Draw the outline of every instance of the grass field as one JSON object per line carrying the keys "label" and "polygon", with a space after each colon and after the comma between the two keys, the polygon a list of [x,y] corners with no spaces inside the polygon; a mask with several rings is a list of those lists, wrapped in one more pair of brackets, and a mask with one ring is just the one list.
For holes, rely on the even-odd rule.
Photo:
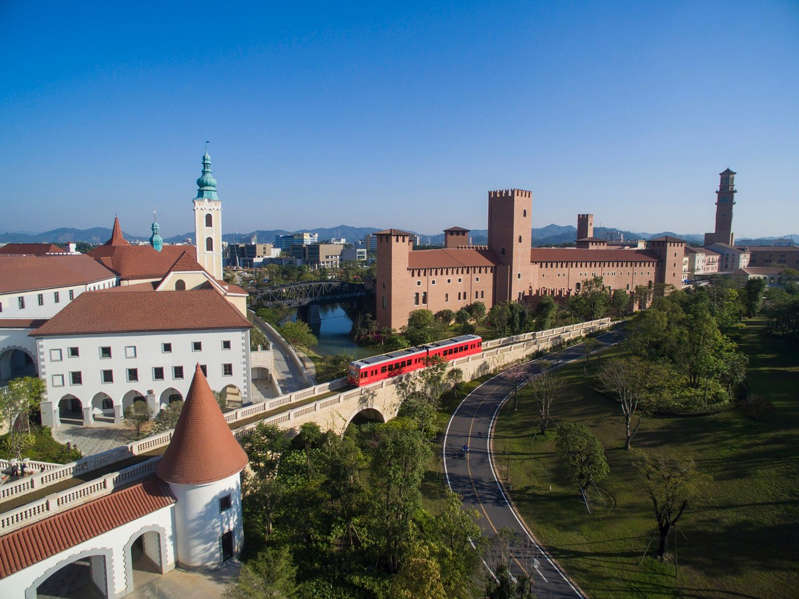
{"label": "grass field", "polygon": [[612,473],[601,485],[606,495],[594,493],[594,513],[588,515],[574,488],[559,476],[552,433],[532,439],[538,425],[530,398],[522,391],[516,412],[508,401],[496,424],[495,459],[504,478],[509,474],[512,498],[534,533],[585,591],[594,598],[673,597],[709,597],[774,598],[799,597],[799,353],[766,336],[763,321],[749,321],[737,340],[750,358],[748,380],[753,393],[771,400],[776,410],[764,421],[749,420],[738,408],[707,416],[672,418],[645,418],[633,445],[639,448],[667,448],[693,457],[699,470],[711,477],[706,495],[690,506],[678,525],[670,558],[664,563],[643,555],[649,545],[649,556],[656,545],[654,519],[629,453],[624,450],[623,420],[616,403],[595,392],[580,363],[560,371],[568,385],[553,409],[555,419],[583,422],[599,437],[605,448]]}

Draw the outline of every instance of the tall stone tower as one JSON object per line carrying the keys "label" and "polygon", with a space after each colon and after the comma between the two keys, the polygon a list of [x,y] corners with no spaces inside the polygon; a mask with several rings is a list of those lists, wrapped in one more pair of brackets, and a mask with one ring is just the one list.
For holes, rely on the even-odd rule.
{"label": "tall stone tower", "polygon": [[488,238],[488,247],[495,254],[498,263],[496,268],[494,281],[495,287],[495,302],[516,301],[521,299],[525,291],[532,287],[531,270],[531,219],[532,191],[516,189],[489,191]]}
{"label": "tall stone tower", "polygon": [[594,234],[594,214],[578,214],[577,235],[576,240],[593,238]]}
{"label": "tall stone tower", "polygon": [[717,191],[715,233],[705,233],[705,245],[709,245],[713,243],[723,243],[732,246],[734,243],[734,236],[732,229],[733,207],[735,203],[734,197],[737,191],[734,187],[734,182],[735,172],[728,168],[720,174],[720,179],[719,190]]}
{"label": "tall stone tower", "polygon": [[[398,328],[406,324],[409,312],[414,309],[427,309],[426,289],[418,288],[412,285],[409,269],[409,256],[413,246],[413,237],[411,233],[393,229],[388,229],[375,234],[377,240],[376,289],[376,320],[380,328]],[[414,298],[418,295],[419,303],[415,304]]]}
{"label": "tall stone tower", "polygon": [[212,174],[210,156],[206,151],[202,160],[202,175],[197,180],[198,191],[193,201],[195,218],[195,240],[197,251],[197,260],[202,267],[217,279],[221,280],[223,275],[222,268],[222,244],[221,221],[222,211],[221,202],[218,198],[215,179]]}

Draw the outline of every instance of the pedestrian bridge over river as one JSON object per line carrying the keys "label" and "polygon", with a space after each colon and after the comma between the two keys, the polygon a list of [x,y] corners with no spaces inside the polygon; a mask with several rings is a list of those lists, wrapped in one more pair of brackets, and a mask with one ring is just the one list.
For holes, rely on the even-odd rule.
{"label": "pedestrian bridge over river", "polygon": [[[40,472],[0,487],[0,536],[37,521],[103,496],[152,474],[157,463],[172,437],[171,430],[64,465],[30,464]],[[362,417],[386,421],[396,416],[400,405],[395,379],[384,380],[364,387],[351,388],[345,378],[310,387],[261,403],[239,408],[223,415],[237,437],[241,437],[262,422],[274,424],[281,428],[296,432],[303,424],[312,422],[327,430],[342,434],[354,419]],[[483,352],[451,361],[449,365],[462,371],[463,380],[470,380],[499,370],[536,352],[548,350],[569,341],[610,327],[612,322],[608,318],[483,342]]]}
{"label": "pedestrian bridge over river", "polygon": [[251,297],[253,301],[253,305],[258,307],[279,305],[293,307],[298,307],[318,301],[333,301],[349,299],[365,296],[369,293],[364,284],[341,281],[310,281],[294,283],[275,287],[270,287],[251,292]]}

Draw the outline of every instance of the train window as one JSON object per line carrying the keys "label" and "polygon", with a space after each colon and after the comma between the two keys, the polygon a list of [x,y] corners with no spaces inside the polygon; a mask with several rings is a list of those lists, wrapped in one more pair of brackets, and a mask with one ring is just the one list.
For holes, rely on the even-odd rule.
{"label": "train window", "polygon": [[387,369],[386,366],[382,366],[384,367],[381,367],[381,373],[385,373]]}

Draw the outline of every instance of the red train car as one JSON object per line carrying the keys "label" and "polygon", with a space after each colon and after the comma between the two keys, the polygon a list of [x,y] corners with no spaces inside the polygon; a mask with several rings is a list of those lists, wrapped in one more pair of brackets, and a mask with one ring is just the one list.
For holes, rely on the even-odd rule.
{"label": "red train car", "polygon": [[396,376],[425,367],[430,359],[437,358],[446,361],[452,360],[482,351],[482,338],[476,335],[464,335],[435,342],[424,345],[370,357],[354,361],[349,365],[348,378],[353,385],[362,386],[376,382],[386,378]]}

